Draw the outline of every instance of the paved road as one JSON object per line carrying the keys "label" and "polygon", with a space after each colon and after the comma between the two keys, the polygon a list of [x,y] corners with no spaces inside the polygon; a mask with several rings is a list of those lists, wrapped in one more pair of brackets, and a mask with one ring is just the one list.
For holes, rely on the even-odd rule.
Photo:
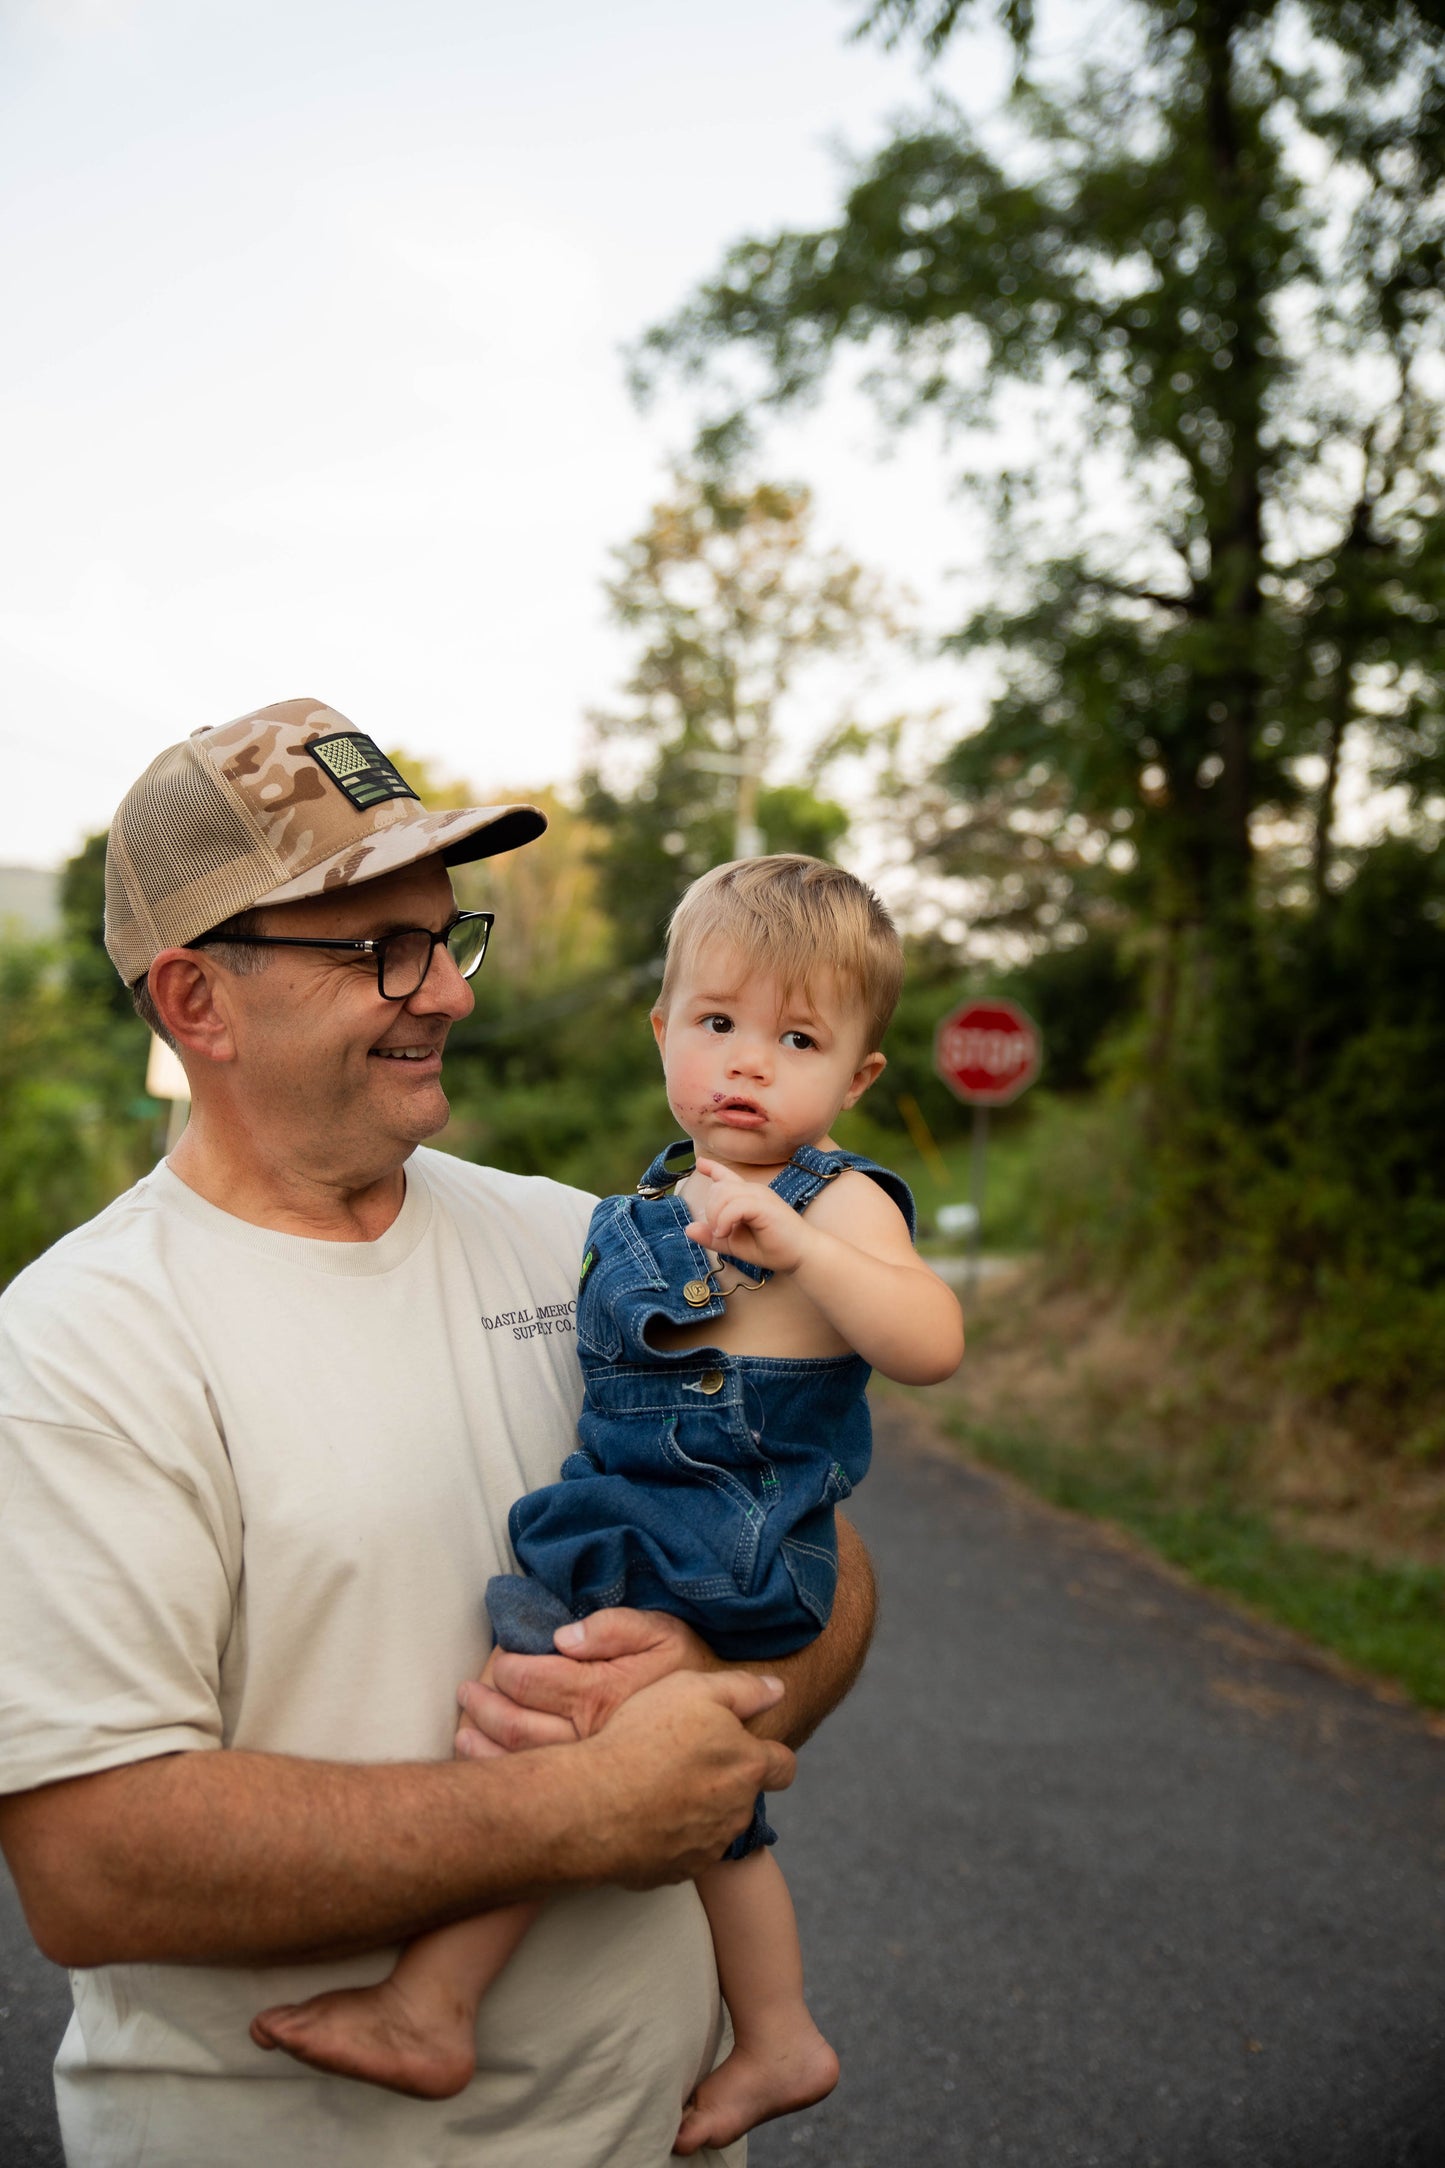
{"label": "paved road", "polygon": [[29,1939],[8,1877],[0,1866],[0,2168],[62,2168],[49,2067],[69,2013],[70,1999],[66,1975],[40,1958]]}
{"label": "paved road", "polygon": [[[776,1805],[785,1861],[800,1906],[815,2009],[844,2056],[844,2081],[830,2103],[753,2139],[756,2168],[1445,2168],[1445,1746],[1416,1718],[1332,1677],[1292,1644],[1188,1589],[1090,1527],[1054,1514],[931,1449],[921,1424],[887,1406],[875,1472],[854,1504],[885,1579],[885,1620],[863,1686],[808,1751],[800,1785]],[[7,1936],[0,1961],[0,2168],[57,2168],[44,2068],[63,2004],[55,1976]]]}
{"label": "paved road", "polygon": [[895,1414],[856,1513],[885,1579],[885,1614],[863,1686],[808,1750],[798,1786],[776,1804],[784,1858],[798,1901],[815,2010],[844,2057],[844,2082],[824,2108],[756,2136],[751,2168],[1303,2168],[1441,2168],[1445,2152],[1445,1746],[1414,1717],[1328,1675],[1287,1639],[1251,1624],[1105,1537],[937,1454],[906,1448],[906,1417]]}

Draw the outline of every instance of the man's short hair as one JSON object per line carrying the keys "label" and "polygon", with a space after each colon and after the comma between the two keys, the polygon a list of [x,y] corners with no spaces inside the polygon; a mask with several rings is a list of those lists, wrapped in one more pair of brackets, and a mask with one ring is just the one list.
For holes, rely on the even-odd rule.
{"label": "man's short hair", "polygon": [[[264,969],[271,960],[269,949],[246,945],[238,938],[233,945],[227,943],[227,936],[249,936],[263,932],[263,911],[260,907],[235,914],[204,936],[209,952],[218,958],[224,966],[238,975],[252,975]],[[148,975],[142,975],[130,988],[134,1009],[148,1028],[175,1051],[177,1042],[160,1017],[149,988]]]}
{"label": "man's short hair", "polygon": [[901,941],[887,909],[871,888],[839,866],[798,854],[776,854],[726,863],[710,870],[691,885],[672,914],[658,1011],[666,1012],[679,975],[700,949],[717,941],[735,950],[747,969],[776,977],[786,996],[800,990],[811,995],[816,976],[831,976],[846,995],[854,997],[868,1019],[865,1051],[877,1050],[901,992],[904,964]]}

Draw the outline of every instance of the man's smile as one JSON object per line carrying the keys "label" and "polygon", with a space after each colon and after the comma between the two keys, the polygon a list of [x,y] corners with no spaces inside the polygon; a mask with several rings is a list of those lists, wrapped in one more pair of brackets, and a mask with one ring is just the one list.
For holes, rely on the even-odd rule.
{"label": "man's smile", "polygon": [[434,1058],[440,1063],[442,1049],[440,1045],[427,1046],[377,1047],[370,1050],[373,1056],[384,1059],[414,1063],[424,1062]]}

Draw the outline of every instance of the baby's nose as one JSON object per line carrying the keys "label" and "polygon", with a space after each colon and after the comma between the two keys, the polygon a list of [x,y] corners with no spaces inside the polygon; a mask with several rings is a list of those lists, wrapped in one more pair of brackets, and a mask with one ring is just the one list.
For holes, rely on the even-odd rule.
{"label": "baby's nose", "polygon": [[734,1073],[760,1077],[767,1073],[768,1049],[763,1042],[744,1040],[740,1035],[734,1039],[731,1051],[730,1067]]}

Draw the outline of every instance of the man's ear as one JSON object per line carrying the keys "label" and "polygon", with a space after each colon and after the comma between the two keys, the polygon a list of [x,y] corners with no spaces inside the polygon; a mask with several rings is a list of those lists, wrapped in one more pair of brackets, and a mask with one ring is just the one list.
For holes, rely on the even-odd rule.
{"label": "man's ear", "polygon": [[202,950],[177,947],[161,951],[151,965],[147,980],[154,1005],[182,1054],[208,1061],[225,1062],[235,1059],[236,1047],[227,1005],[221,993],[222,979],[219,966]]}
{"label": "man's ear", "polygon": [[880,1051],[874,1051],[866,1056],[857,1069],[842,1103],[842,1109],[852,1108],[882,1073],[887,1064],[885,1055]]}

